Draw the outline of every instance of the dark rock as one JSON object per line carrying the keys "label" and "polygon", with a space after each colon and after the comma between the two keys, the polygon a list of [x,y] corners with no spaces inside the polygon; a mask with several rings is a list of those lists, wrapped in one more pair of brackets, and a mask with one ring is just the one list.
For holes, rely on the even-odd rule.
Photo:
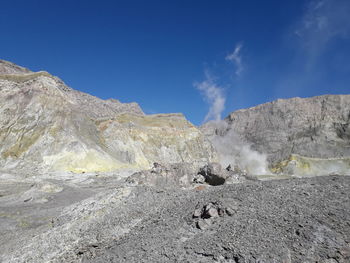
{"label": "dark rock", "polygon": [[224,184],[227,176],[226,171],[222,169],[221,165],[218,163],[210,163],[210,164],[203,166],[205,167],[200,168],[199,174],[203,176],[205,178],[205,182],[211,185],[215,186]]}

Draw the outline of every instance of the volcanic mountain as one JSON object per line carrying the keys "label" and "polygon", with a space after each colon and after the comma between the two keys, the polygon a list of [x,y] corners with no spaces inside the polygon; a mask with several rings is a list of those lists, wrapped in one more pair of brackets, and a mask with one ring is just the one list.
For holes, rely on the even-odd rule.
{"label": "volcanic mountain", "polygon": [[146,169],[151,167],[154,162],[165,163],[192,162],[200,162],[204,163],[215,159],[215,154],[210,144],[198,129],[184,118],[183,114],[167,114],[145,115],[137,103],[122,103],[115,99],[103,100],[85,93],[70,88],[61,80],[44,71],[34,72],[6,61],[0,61],[0,163],[4,171],[15,168],[26,172],[33,171],[95,172],[103,172],[124,169]]}
{"label": "volcanic mountain", "polygon": [[242,263],[251,262],[309,262],[350,263],[350,179],[349,175],[350,167],[350,95],[328,95],[305,99],[297,98],[281,100],[234,112],[222,121],[208,123],[199,128],[188,122],[182,114],[165,114],[145,115],[136,103],[122,103],[115,99],[103,100],[68,87],[62,80],[43,71],[34,72],[6,61],[0,62],[0,261],[8,263],[85,262],[226,262]]}

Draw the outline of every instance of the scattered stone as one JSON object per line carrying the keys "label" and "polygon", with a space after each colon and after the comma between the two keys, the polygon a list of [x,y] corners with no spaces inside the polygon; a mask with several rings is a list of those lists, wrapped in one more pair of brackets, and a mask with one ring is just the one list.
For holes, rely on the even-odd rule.
{"label": "scattered stone", "polygon": [[213,208],[209,208],[206,212],[206,213],[210,218],[214,218],[219,216],[218,210],[212,207]]}
{"label": "scattered stone", "polygon": [[162,165],[156,162],[154,164],[153,162],[153,167],[151,168],[151,172],[154,173],[160,174],[161,173],[163,169],[161,168],[163,168]]}
{"label": "scattered stone", "polygon": [[202,219],[204,220],[197,221],[196,225],[198,229],[199,228],[201,230],[205,230],[210,227],[210,226],[212,223],[210,219]]}
{"label": "scattered stone", "polygon": [[193,217],[196,218],[200,217],[202,214],[202,210],[200,209],[196,209],[193,214]]}
{"label": "scattered stone", "polygon": [[234,210],[232,208],[228,207],[224,207],[221,202],[211,202],[201,207],[196,208],[193,214],[193,218],[195,221],[197,228],[201,229],[202,230],[207,229],[211,224],[215,223],[217,219],[226,215],[231,216],[234,214]]}
{"label": "scattered stone", "polygon": [[205,216],[207,216],[209,218],[214,218],[219,216],[218,209],[217,207],[213,207],[215,206],[211,203],[209,204],[205,207]]}
{"label": "scattered stone", "polygon": [[[69,262],[203,262],[313,262],[350,263],[350,177],[338,176],[272,181],[245,181],[250,175],[241,167],[232,164],[223,169],[220,164],[211,162],[219,158],[205,135],[179,114],[145,115],[136,103],[124,104],[116,100],[102,100],[67,87],[62,81],[46,72],[34,72],[0,60],[0,118],[1,136],[0,163],[1,171],[9,170],[17,175],[9,180],[0,175],[0,262],[14,263]],[[282,161],[291,154],[325,158],[350,156],[350,95],[328,95],[306,99],[280,100],[230,114],[225,120],[225,129],[216,129],[215,136],[223,136],[232,130],[258,152],[266,153],[269,162]],[[285,164],[285,171],[299,167],[308,170],[314,159],[298,157]],[[149,163],[154,163],[151,169],[135,173],[127,178],[116,171],[122,167],[149,169]],[[61,171],[73,173],[45,173],[55,167]],[[313,177],[319,175],[311,169]],[[105,177],[105,171],[113,171]],[[227,146],[234,143],[229,139]],[[192,206],[200,200],[196,208]],[[239,182],[243,184],[228,185]]]}
{"label": "scattered stone", "polygon": [[28,202],[32,200],[34,198],[30,197],[22,201],[24,202]]}
{"label": "scattered stone", "polygon": [[201,185],[197,186],[195,188],[196,191],[201,191],[207,188],[205,187],[207,186]]}
{"label": "scattered stone", "polygon": [[[76,262],[92,263],[115,262],[215,262],[215,258],[224,258],[221,262],[328,262],[349,263],[350,219],[349,201],[350,197],[350,177],[343,176],[269,181],[251,181],[247,183],[213,187],[207,186],[206,191],[195,191],[181,188],[163,189],[158,187],[143,185],[129,187],[119,180],[120,185],[113,184],[115,177],[92,177],[97,180],[91,184],[86,184],[79,181],[53,181],[65,190],[57,193],[48,193],[40,191],[40,184],[33,188],[30,183],[20,184],[0,184],[0,192],[7,194],[0,199],[1,214],[0,261],[9,263]],[[37,203],[37,197],[31,202],[23,203],[23,192],[29,191],[49,197],[50,201],[43,206]],[[304,192],[311,192],[306,203]],[[22,228],[25,222],[30,228]],[[40,207],[48,207],[51,209],[37,209]]]}
{"label": "scattered stone", "polygon": [[226,214],[230,216],[234,215],[235,211],[236,210],[231,209],[233,208],[227,207],[225,210]]}

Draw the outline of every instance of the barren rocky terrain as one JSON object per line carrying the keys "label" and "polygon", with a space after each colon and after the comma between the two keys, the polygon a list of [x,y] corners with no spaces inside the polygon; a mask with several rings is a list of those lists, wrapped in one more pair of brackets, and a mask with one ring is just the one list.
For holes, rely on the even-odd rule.
{"label": "barren rocky terrain", "polygon": [[187,189],[165,185],[161,186],[133,185],[115,179],[116,175],[101,178],[92,175],[81,178],[65,178],[65,180],[43,180],[39,183],[31,181],[2,183],[0,206],[1,210],[1,262],[345,262],[350,261],[350,176],[330,176],[301,179],[290,179],[262,181],[249,180],[244,183],[213,186],[199,184]]}
{"label": "barren rocky terrain", "polygon": [[122,103],[114,99],[102,100],[66,86],[62,80],[43,71],[33,72],[9,62],[0,60],[0,262],[195,262],[278,263],[306,262],[343,263],[350,262],[350,95],[328,95],[305,99],[297,98],[272,102],[232,113],[224,121],[207,123],[201,127],[194,126],[181,114],[167,114],[145,115],[136,103]]}

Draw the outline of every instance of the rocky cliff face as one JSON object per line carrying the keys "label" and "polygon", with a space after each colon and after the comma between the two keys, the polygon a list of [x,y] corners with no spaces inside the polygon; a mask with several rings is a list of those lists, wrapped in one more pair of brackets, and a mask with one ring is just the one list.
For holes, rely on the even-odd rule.
{"label": "rocky cliff face", "polygon": [[341,158],[350,156],[350,95],[325,95],[311,98],[303,98],[281,99],[251,108],[236,111],[230,114],[224,121],[226,125],[220,127],[213,125],[206,125],[201,129],[209,136],[218,135],[224,137],[229,131],[233,131],[242,140],[250,144],[253,149],[261,153],[266,154],[271,165],[287,159],[294,154],[306,157],[321,158]]}
{"label": "rocky cliff face", "polygon": [[216,158],[210,144],[199,131],[180,114],[154,115],[146,116],[136,103],[120,103],[117,99],[102,100],[93,96],[69,88],[58,78],[53,76],[46,72],[33,72],[5,61],[0,61],[0,163],[3,170],[15,169],[26,171],[66,171],[79,172],[111,171],[122,169],[147,169],[155,162],[175,163],[180,162],[206,162]]}

